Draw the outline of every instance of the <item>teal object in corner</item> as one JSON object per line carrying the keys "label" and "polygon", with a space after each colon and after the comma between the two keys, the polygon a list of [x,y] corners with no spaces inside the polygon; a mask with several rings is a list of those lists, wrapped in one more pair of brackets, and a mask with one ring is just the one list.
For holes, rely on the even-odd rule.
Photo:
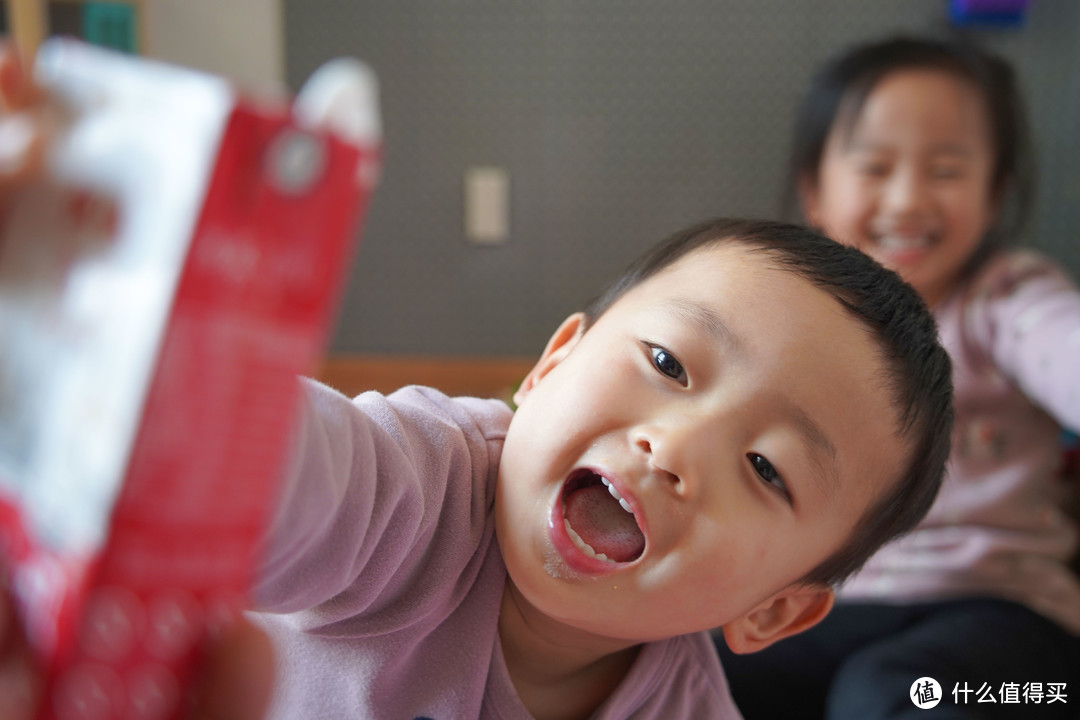
{"label": "teal object in corner", "polygon": [[114,2],[88,2],[83,5],[82,22],[82,36],[86,41],[98,45],[133,54],[137,53],[135,8],[130,4]]}

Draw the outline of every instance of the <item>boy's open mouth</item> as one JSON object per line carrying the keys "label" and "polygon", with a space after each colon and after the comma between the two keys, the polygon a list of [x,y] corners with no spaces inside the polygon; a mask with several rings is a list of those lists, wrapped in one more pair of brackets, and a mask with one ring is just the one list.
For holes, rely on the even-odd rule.
{"label": "boy's open mouth", "polygon": [[588,556],[601,560],[620,563],[631,562],[640,557],[645,547],[645,537],[629,504],[605,478],[590,469],[579,469],[572,472],[564,485],[562,497],[564,523],[567,532],[575,546]]}

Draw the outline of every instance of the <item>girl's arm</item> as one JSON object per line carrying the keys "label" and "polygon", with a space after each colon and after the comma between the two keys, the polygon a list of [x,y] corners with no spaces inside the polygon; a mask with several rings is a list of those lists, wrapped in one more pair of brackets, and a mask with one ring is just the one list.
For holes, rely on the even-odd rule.
{"label": "girl's arm", "polygon": [[1080,429],[1080,287],[1048,259],[1033,253],[1017,251],[994,263],[976,288],[972,328],[984,346],[988,348],[997,367],[1032,400],[1066,427],[1075,430]]}

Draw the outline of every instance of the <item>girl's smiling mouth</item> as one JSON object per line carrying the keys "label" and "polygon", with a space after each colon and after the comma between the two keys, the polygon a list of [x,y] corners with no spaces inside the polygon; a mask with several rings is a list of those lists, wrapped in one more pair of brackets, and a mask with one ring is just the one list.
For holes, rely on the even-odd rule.
{"label": "girl's smiling mouth", "polygon": [[641,522],[634,510],[636,502],[624,489],[621,493],[611,481],[593,469],[581,468],[572,472],[564,483],[559,500],[553,506],[549,526],[553,545],[561,557],[574,569],[590,574],[607,573],[638,560],[645,550],[646,538]]}

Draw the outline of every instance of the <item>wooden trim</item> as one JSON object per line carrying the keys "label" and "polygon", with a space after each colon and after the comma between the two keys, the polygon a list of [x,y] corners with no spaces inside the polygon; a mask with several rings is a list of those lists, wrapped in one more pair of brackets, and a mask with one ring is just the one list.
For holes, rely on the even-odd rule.
{"label": "wooden trim", "polygon": [[[28,67],[32,65],[38,48],[49,32],[46,5],[63,4],[83,4],[99,0],[5,0],[9,31],[14,40],[25,63]],[[150,40],[146,15],[146,0],[109,0],[131,6],[135,13],[137,54],[141,56],[151,56],[149,48]]]}
{"label": "wooden trim", "polygon": [[351,397],[369,389],[387,393],[409,384],[417,384],[431,386],[453,396],[495,397],[509,401],[516,387],[536,362],[536,358],[504,357],[415,356],[358,355],[330,355],[321,365],[316,374],[316,378]]}
{"label": "wooden trim", "polygon": [[50,4],[84,4],[90,2],[99,2],[103,1],[108,2],[116,2],[122,4],[130,5],[134,6],[138,9],[145,4],[146,0],[46,0]]}
{"label": "wooden trim", "polygon": [[15,42],[25,67],[31,67],[38,48],[46,36],[48,31],[44,0],[7,0],[7,16],[9,31]]}

